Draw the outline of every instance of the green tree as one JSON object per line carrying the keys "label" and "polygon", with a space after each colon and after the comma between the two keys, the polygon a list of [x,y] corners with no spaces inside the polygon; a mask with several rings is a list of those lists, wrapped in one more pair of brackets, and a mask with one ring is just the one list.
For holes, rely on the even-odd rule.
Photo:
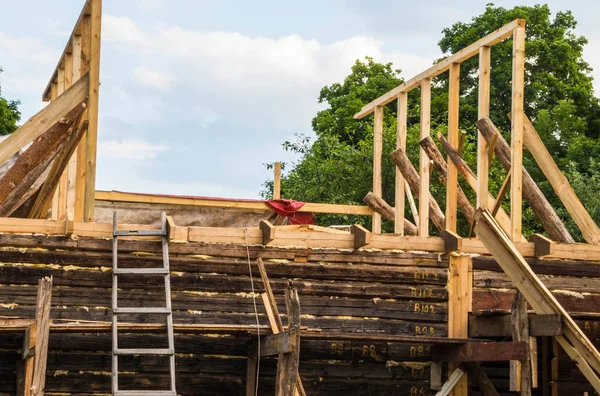
{"label": "green tree", "polygon": [[[14,100],[9,101],[2,96],[1,85],[0,87],[0,135],[7,135],[12,133],[18,128],[17,124],[21,117],[18,107],[20,105],[20,101]],[[3,70],[0,67],[0,74]]]}

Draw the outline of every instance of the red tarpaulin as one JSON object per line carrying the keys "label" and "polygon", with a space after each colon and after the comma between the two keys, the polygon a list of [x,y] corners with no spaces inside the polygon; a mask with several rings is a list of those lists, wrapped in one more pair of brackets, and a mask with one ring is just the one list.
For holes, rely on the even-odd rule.
{"label": "red tarpaulin", "polygon": [[306,203],[292,200],[282,199],[274,200],[265,201],[277,214],[281,216],[288,217],[290,224],[294,225],[303,224],[315,224],[314,214],[305,212],[300,213],[296,212]]}

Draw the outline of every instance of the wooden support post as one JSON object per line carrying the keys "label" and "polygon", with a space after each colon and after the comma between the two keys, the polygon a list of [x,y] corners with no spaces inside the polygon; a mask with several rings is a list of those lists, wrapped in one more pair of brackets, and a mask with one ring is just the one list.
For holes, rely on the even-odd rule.
{"label": "wooden support post", "polygon": [[433,390],[441,390],[442,386],[442,363],[438,362],[431,362],[430,369],[430,389]]}
{"label": "wooden support post", "polygon": [[[429,234],[429,205],[430,193],[429,189],[430,181],[429,158],[421,147],[420,155],[419,177],[420,177],[418,193],[419,199],[419,212],[420,218],[419,222],[418,235],[426,238]],[[424,79],[421,83],[421,97],[420,120],[420,139],[424,139],[430,135],[430,117],[431,95],[431,79]],[[403,153],[406,150],[402,149]]]}
{"label": "wooden support post", "polygon": [[[460,63],[454,63],[450,66],[449,73],[449,94],[448,113],[448,141],[453,148],[458,149],[459,145],[459,111],[460,89]],[[448,159],[448,169],[446,195],[446,229],[456,233],[457,221],[457,194],[458,181],[457,177],[458,173],[456,167],[452,161]]]}
{"label": "wooden support post", "polygon": [[[78,146],[77,153],[75,191],[75,196],[76,194],[74,221],[84,221],[85,192],[86,184],[86,166],[87,161],[86,157],[87,141],[87,137],[84,135]],[[82,76],[89,72],[89,63],[91,40],[91,29],[90,16],[85,15],[82,17],[80,29],[81,31],[80,72]],[[85,119],[88,118],[86,113]],[[89,89],[86,93],[88,95]]]}
{"label": "wooden support post", "polygon": [[[421,187],[420,178],[404,151],[400,150],[396,150],[390,155],[397,167],[402,173],[405,179],[414,193],[420,196],[420,189]],[[437,202],[431,194],[427,194],[428,200],[428,211],[432,221],[437,228],[441,231],[445,229],[445,220],[444,215]],[[421,227],[424,218],[421,207],[419,208],[420,222]]]}
{"label": "wooden support post", "polygon": [[281,198],[281,162],[275,162],[274,165],[274,179],[273,200],[277,200]]}
{"label": "wooden support post", "polygon": [[[384,217],[389,221],[394,222],[397,217],[394,209],[390,206],[381,198],[376,197],[371,191],[364,197],[363,201],[367,206]],[[409,235],[417,235],[417,227],[407,219],[402,216],[402,220],[404,224],[404,234]]]}
{"label": "wooden support post", "polygon": [[544,174],[552,186],[555,192],[581,231],[584,238],[589,244],[600,245],[600,230],[576,195],[564,174],[560,170],[529,119],[523,114],[524,128],[524,139],[525,145],[536,161]]}
{"label": "wooden support post", "polygon": [[551,396],[559,396],[558,389],[558,384],[559,378],[558,374],[559,364],[559,349],[558,342],[556,338],[552,338],[552,357],[550,371],[551,369],[551,376],[550,380],[551,380],[550,384]]}
{"label": "wooden support post", "polygon": [[[383,115],[384,110],[383,107],[378,106],[375,110],[374,114],[373,147],[373,194],[378,198],[382,198],[381,162],[383,138]],[[375,211],[372,218],[372,232],[379,234],[381,233],[381,215]]]}
{"label": "wooden support post", "polygon": [[263,238],[263,242],[262,240],[263,245],[266,245],[271,242],[275,239],[276,231],[275,227],[267,220],[261,220],[259,224],[259,227],[262,232]]}
{"label": "wooden support post", "polygon": [[533,234],[529,236],[529,241],[534,243],[535,245],[534,253],[536,257],[541,257],[546,255],[550,255],[554,253],[554,249],[555,243],[551,240],[544,236],[540,234]]}
{"label": "wooden support post", "polygon": [[[75,219],[76,192],[77,192],[76,184],[77,180],[77,148],[71,158],[66,172],[67,176],[67,218],[71,220]],[[83,75],[81,72],[81,44],[82,39],[81,35],[73,35],[71,40],[72,50],[72,62],[71,78],[73,83],[77,81]],[[77,221],[81,221],[79,218]]]}
{"label": "wooden support post", "polygon": [[[563,223],[527,171],[523,168],[522,179],[523,195],[542,224],[545,230],[553,240],[564,243],[576,243]],[[511,168],[511,149],[508,144],[500,134],[495,149],[496,156],[500,162],[508,172]],[[494,133],[498,131],[496,127],[489,118],[484,117],[476,122],[476,126],[485,139],[489,141]],[[514,173],[511,177],[511,186],[515,186]]]}
{"label": "wooden support post", "polygon": [[550,396],[550,372],[551,350],[551,337],[541,337],[541,343],[542,347],[541,352],[541,396]]}
{"label": "wooden support post", "polygon": [[52,288],[52,277],[46,277],[39,280],[38,287],[38,291],[36,307],[35,346],[35,356],[32,381],[31,384],[31,396],[41,396],[44,394],[46,375],[46,369],[48,346],[49,331],[50,325],[50,315]]}
{"label": "wooden support post", "polygon": [[35,357],[36,335],[37,337],[36,325],[35,323],[28,326],[23,338],[23,344],[22,348],[21,359],[18,364],[17,377],[17,396],[30,396],[33,379]]}
{"label": "wooden support post", "polygon": [[351,226],[351,232],[354,236],[354,249],[358,249],[370,243],[371,236],[371,232],[370,232],[365,228],[360,225],[356,224]]}
{"label": "wooden support post", "polygon": [[249,346],[248,351],[247,365],[246,374],[246,385],[245,396],[256,396],[257,392],[256,383],[257,385],[257,357],[253,357],[250,353],[252,346]]}
{"label": "wooden support post", "polygon": [[[448,336],[452,338],[468,338],[468,319],[472,296],[472,283],[469,282],[469,271],[472,270],[472,258],[467,255],[450,254],[448,288],[449,299],[448,306]],[[460,379],[456,387],[452,392],[452,396],[468,396],[468,379],[466,375]],[[458,366],[455,364],[449,364],[449,372],[452,373]]]}
{"label": "wooden support post", "polygon": [[529,336],[529,341],[530,360],[531,374],[531,384],[532,388],[538,388],[538,355],[537,338]]}
{"label": "wooden support post", "polygon": [[478,363],[468,363],[467,366],[469,375],[474,379],[478,386],[483,396],[499,396],[499,394],[489,379],[485,372]]}
{"label": "wooden support post", "polygon": [[[471,188],[475,191],[477,191],[478,179],[468,165],[455,150],[451,147],[449,143],[442,134],[438,134],[438,138],[448,156],[463,176]],[[506,232],[510,231],[510,219],[507,213],[500,207],[498,214],[498,222]],[[485,201],[491,211],[493,207],[494,197],[487,191],[488,198]]]}
{"label": "wooden support post", "polygon": [[525,46],[525,26],[517,26],[513,33],[513,60],[512,83],[512,93],[511,110],[513,117],[511,124],[511,208],[510,212],[511,218],[511,240],[516,241],[520,240],[522,233],[522,188],[523,166],[523,132],[524,88]]}
{"label": "wooden support post", "polygon": [[102,0],[90,0],[91,7],[90,28],[91,32],[90,36],[91,38],[89,64],[89,83],[88,106],[88,117],[89,125],[86,137],[86,157],[85,188],[84,221],[94,221],[95,198],[96,166],[97,132],[98,132],[98,111],[100,80],[101,25],[102,15]]}
{"label": "wooden support post", "polygon": [[[399,169],[395,169],[395,207],[394,230],[395,234],[404,235],[404,230],[403,223],[405,208],[404,194],[406,194],[411,204],[411,209],[413,212],[413,216],[415,216],[416,211],[413,207],[414,201],[410,192],[406,190],[408,185]],[[406,146],[408,105],[408,92],[402,92],[398,94],[397,105],[397,134],[396,149],[400,149],[405,150]],[[418,222],[415,218],[415,223],[418,228]]]}
{"label": "wooden support post", "polygon": [[297,290],[292,288],[290,281],[290,285],[286,291],[286,302],[288,318],[288,330],[290,337],[290,343],[291,351],[287,353],[280,352],[278,358],[275,394],[277,396],[290,396],[300,392],[299,388],[300,378],[298,374],[299,362],[300,334],[300,305]]}
{"label": "wooden support post", "polygon": [[[427,155],[433,162],[437,169],[440,182],[446,186],[448,183],[448,174],[449,169],[448,165],[434,143],[430,136],[419,142],[421,147],[423,148]],[[460,187],[457,182],[455,191],[458,205],[469,222],[472,223],[475,210],[474,209],[461,187]],[[457,166],[453,164],[455,171]]]}
{"label": "wooden support post", "polygon": [[[66,211],[66,191],[67,187],[66,182],[66,177],[64,178],[59,175],[59,179],[57,184],[57,188],[54,192],[52,203],[51,220],[64,220],[66,217],[65,209]],[[65,90],[65,74],[64,64],[66,63],[63,58],[63,66],[58,69],[57,78],[57,95],[59,96],[63,94]]]}
{"label": "wooden support post", "polygon": [[[512,307],[512,313],[511,317],[512,327],[512,336],[514,342],[525,342],[529,345],[529,325],[527,315],[527,303],[524,296],[517,290]],[[512,360],[510,367],[510,391],[519,391],[522,396],[531,396],[531,363],[529,358],[520,361]]]}
{"label": "wooden support post", "polygon": [[[411,210],[414,222],[418,229],[419,223],[419,215],[417,207],[413,196],[410,187],[407,182],[403,179],[405,186],[404,190],[405,190],[406,197],[409,203]],[[401,173],[397,168],[396,171]]]}
{"label": "wooden support post", "polygon": [[497,197],[494,203],[494,205],[491,211],[491,215],[495,217],[498,212],[505,197],[507,192],[510,185],[511,176],[511,172],[509,171],[506,176],[504,181],[501,187]]}
{"label": "wooden support post", "polygon": [[458,251],[462,250],[462,238],[455,233],[448,230],[443,230],[440,235],[445,242],[445,251],[448,252]]}
{"label": "wooden support post", "polygon": [[[489,116],[490,100],[491,47],[485,46],[479,49],[479,80],[478,103],[478,119]],[[489,167],[489,162],[486,153],[487,143],[479,131],[478,134],[477,159],[477,172],[478,184],[475,190],[477,193],[477,200],[476,207],[489,208],[488,203],[489,191],[488,193]]]}

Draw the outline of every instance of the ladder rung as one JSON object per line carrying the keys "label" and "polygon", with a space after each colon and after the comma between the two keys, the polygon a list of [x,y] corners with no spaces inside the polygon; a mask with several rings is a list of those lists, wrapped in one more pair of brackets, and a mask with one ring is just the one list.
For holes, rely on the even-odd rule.
{"label": "ladder rung", "polygon": [[147,391],[115,391],[114,395],[117,396],[143,396],[147,395],[164,396],[177,396],[177,392],[173,391],[155,391],[149,390]]}
{"label": "ladder rung", "polygon": [[114,354],[119,355],[173,355],[175,350],[167,348],[121,348],[114,351]]}
{"label": "ladder rung", "polygon": [[168,275],[169,271],[165,268],[118,268],[113,271],[113,274],[119,275],[126,274],[155,274]]}
{"label": "ladder rung", "polygon": [[165,231],[161,230],[118,230],[113,232],[113,236],[167,236]]}
{"label": "ladder rung", "polygon": [[113,392],[115,396],[143,396],[147,395],[160,396],[175,396],[178,394],[174,391],[162,390],[145,390],[141,391],[137,390],[121,390]]}
{"label": "ladder rung", "polygon": [[171,309],[166,307],[113,307],[113,314],[172,314]]}

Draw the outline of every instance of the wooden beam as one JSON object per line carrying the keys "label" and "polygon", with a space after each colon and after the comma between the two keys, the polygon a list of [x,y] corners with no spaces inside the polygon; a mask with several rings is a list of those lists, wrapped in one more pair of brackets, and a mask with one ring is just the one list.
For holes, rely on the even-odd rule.
{"label": "wooden beam", "polygon": [[[469,166],[451,146],[444,136],[439,132],[438,138],[448,156],[463,176],[473,191],[477,191],[478,182],[477,178]],[[510,217],[501,207],[498,213],[498,222],[506,232],[510,230]],[[494,197],[488,192],[488,197],[486,201],[489,210],[493,208]]]}
{"label": "wooden beam", "polygon": [[485,372],[478,363],[467,363],[468,371],[469,375],[474,379],[478,386],[483,396],[500,396],[492,383]]}
{"label": "wooden beam", "polygon": [[497,262],[511,280],[515,286],[525,297],[530,306],[539,314],[560,314],[563,321],[563,335],[555,337],[570,357],[578,362],[578,367],[597,392],[600,392],[600,380],[596,373],[600,371],[600,355],[592,343],[536,275],[510,240],[501,230],[489,212],[479,209],[476,214],[476,234],[484,243]]}
{"label": "wooden beam", "polygon": [[445,252],[462,251],[462,238],[455,233],[448,230],[445,230],[440,233],[440,237],[445,240]]}
{"label": "wooden beam", "polygon": [[273,199],[277,200],[281,198],[281,162],[275,162],[274,165],[274,178]]}
{"label": "wooden beam", "polygon": [[259,222],[259,227],[262,233],[263,237],[263,242],[262,240],[263,245],[266,245],[271,242],[275,239],[276,231],[274,226],[267,220],[261,220],[260,224]]}
{"label": "wooden beam", "polygon": [[283,396],[300,395],[305,394],[300,377],[298,373],[299,363],[300,341],[300,305],[297,290],[291,288],[291,282],[286,292],[286,302],[288,321],[288,332],[290,340],[290,353],[279,353],[278,359],[275,394],[277,396]]}
{"label": "wooden beam", "polygon": [[459,385],[465,374],[465,372],[460,368],[456,368],[449,377],[442,387],[442,389],[436,393],[436,396],[446,396],[452,394],[456,394],[455,390],[459,387]]}
{"label": "wooden beam", "polygon": [[[383,123],[384,107],[377,107],[374,114],[373,145],[373,194],[378,198],[382,198],[381,162],[383,139]],[[374,211],[372,219],[372,232],[379,234],[381,233],[381,215]]]}
{"label": "wooden beam", "polygon": [[91,10],[90,25],[91,23],[91,38],[89,67],[88,118],[89,124],[86,136],[86,163],[84,201],[84,221],[94,221],[95,193],[96,169],[97,134],[98,130],[98,113],[100,78],[101,25],[102,15],[102,0],[90,0]]}
{"label": "wooden beam", "polygon": [[31,389],[33,382],[33,378],[35,358],[35,354],[36,338],[37,334],[36,329],[36,324],[34,323],[27,326],[23,339],[21,359],[18,363],[17,380],[17,396],[31,396]]}
{"label": "wooden beam", "polygon": [[379,97],[363,107],[358,113],[354,115],[354,119],[360,119],[373,112],[377,106],[382,106],[394,100],[400,92],[408,92],[416,87],[425,79],[430,79],[439,75],[448,70],[453,63],[460,63],[478,54],[481,47],[492,46],[511,36],[515,28],[521,26],[525,26],[525,20],[521,19],[516,19],[452,55],[437,63],[428,69]]}
{"label": "wooden beam", "polygon": [[491,342],[466,342],[462,345],[458,344],[444,344],[434,345],[431,347],[432,359],[437,362],[452,362],[456,363],[469,362],[485,362],[498,361],[521,360],[527,359],[529,355],[529,351],[528,342],[504,342],[495,341]]}
{"label": "wooden beam", "polygon": [[276,356],[281,353],[290,353],[292,350],[291,346],[290,333],[288,332],[283,332],[276,334],[270,334],[261,336],[260,345],[260,351],[258,351],[258,343],[255,338],[252,342],[252,346],[249,350],[249,357],[257,357],[260,353],[260,357]]}
{"label": "wooden beam", "polygon": [[535,243],[535,256],[540,257],[554,254],[554,249],[555,243],[551,240],[540,234],[533,234],[529,236],[529,241]]}
{"label": "wooden beam", "polygon": [[512,336],[514,342],[519,342],[525,344],[526,348],[525,357],[510,359],[510,391],[519,391],[522,396],[531,396],[531,365],[529,353],[529,330],[527,314],[527,301],[521,293],[517,290],[512,306],[511,320]]}
{"label": "wooden beam", "polygon": [[[454,253],[449,256],[449,266],[448,291],[449,295],[448,306],[448,336],[454,338],[468,338],[468,324],[469,310],[472,298],[472,282],[469,282],[469,271],[472,271],[472,257]],[[452,393],[453,396],[466,396],[468,393],[468,378],[465,374],[461,379]],[[450,364],[448,368],[450,374],[459,367],[455,364]]]}
{"label": "wooden beam", "polygon": [[[478,99],[478,119],[485,117],[489,117],[490,99],[490,83],[491,61],[491,46],[484,46],[479,49],[479,76]],[[475,189],[477,196],[476,208],[489,208],[488,203],[489,192],[488,188],[489,180],[489,161],[486,153],[487,143],[479,131],[478,134],[477,157],[477,173],[478,183]]]}
{"label": "wooden beam", "polygon": [[[508,315],[494,315],[492,316],[470,316],[469,321],[469,337],[473,338],[480,337],[484,338],[499,337],[512,337],[511,317]],[[556,336],[562,334],[562,324],[560,315],[554,314],[546,315],[528,315],[529,328],[531,336],[539,337],[550,336]]]}
{"label": "wooden beam", "polygon": [[[437,148],[431,137],[427,137],[419,142],[422,148],[435,165],[438,172],[439,179],[442,184],[447,185],[448,181],[448,173],[449,167],[442,155]],[[474,209],[466,195],[457,182],[455,191],[456,193],[458,205],[470,224],[472,223],[475,210]],[[453,163],[455,169],[457,168]]]}
{"label": "wooden beam", "polygon": [[529,350],[530,352],[529,357],[531,369],[531,384],[532,388],[538,388],[538,355],[537,338],[529,336]]}
{"label": "wooden beam", "polygon": [[[255,200],[233,199],[213,199],[202,197],[193,198],[164,195],[159,195],[132,193],[113,191],[96,191],[96,199],[103,201],[124,202],[154,204],[162,204],[191,206],[225,208],[245,210],[266,211],[273,211],[264,201]],[[372,216],[373,212],[369,207],[356,205],[345,205],[318,203],[306,203],[297,211],[303,213],[321,213]]]}
{"label": "wooden beam", "polygon": [[[378,213],[388,220],[395,223],[397,217],[394,209],[389,205],[381,198],[377,198],[371,191],[364,197],[363,201],[372,211]],[[407,219],[402,216],[404,234],[409,235],[417,235],[417,227]]]}
{"label": "wooden beam", "polygon": [[[545,230],[550,236],[554,240],[564,243],[574,243],[574,240],[563,223],[545,197],[535,182],[526,170],[522,168],[523,195],[542,224]],[[511,148],[499,133],[498,141],[495,148],[495,152],[498,159],[503,166],[508,172],[511,168]],[[489,118],[485,117],[476,122],[477,127],[488,143],[493,135],[498,130]],[[514,186],[515,181],[512,174],[510,184]]]}
{"label": "wooden beam", "polygon": [[497,197],[494,203],[494,205],[491,211],[491,215],[495,217],[499,210],[505,197],[507,192],[510,185],[512,171],[508,171],[506,176],[501,187]]}
{"label": "wooden beam", "polygon": [[[419,177],[420,177],[418,194],[420,219],[419,217],[418,235],[421,237],[427,237],[429,234],[429,220],[430,180],[429,158],[423,148],[420,148],[420,152]],[[424,139],[430,136],[431,79],[424,79],[421,83],[420,125],[420,139]]]}
{"label": "wooden beam", "polygon": [[249,357],[247,359],[246,379],[246,383],[245,396],[255,396],[257,393],[257,386],[256,388],[257,380],[257,357],[250,357],[250,352],[253,346],[248,346],[248,352]]}
{"label": "wooden beam", "polygon": [[[419,223],[416,219],[418,215],[414,207],[414,200],[410,191],[405,190],[408,185],[399,169],[395,168],[395,207],[394,228],[394,232],[400,235],[404,235],[404,222],[405,206],[404,195],[405,193],[411,204],[411,208],[415,222],[418,228]],[[396,149],[400,149],[405,150],[406,146],[408,107],[408,93],[399,93],[397,107],[397,132]]]}
{"label": "wooden beam", "polygon": [[369,244],[371,239],[371,232],[362,226],[357,224],[351,226],[351,232],[354,236],[354,249],[358,249],[364,246]]}
{"label": "wooden beam", "polygon": [[[409,203],[414,222],[418,230],[419,222],[419,215],[417,207],[413,196],[410,187],[404,178],[403,181],[405,186],[404,189],[406,197]],[[396,172],[400,172],[396,167]]]}
{"label": "wooden beam", "polygon": [[513,241],[520,239],[522,234],[522,194],[523,160],[523,133],[524,87],[525,47],[525,25],[515,27],[513,34],[513,58],[511,111],[514,116],[511,123],[511,204],[511,232],[510,236]]}
{"label": "wooden beam", "polygon": [[[421,187],[420,178],[404,151],[400,150],[396,150],[390,155],[393,161],[400,170],[414,193],[421,197],[420,190]],[[428,198],[428,207],[426,211],[428,211],[433,223],[440,231],[445,229],[445,222],[444,215],[437,202],[431,194],[427,194]],[[426,217],[424,216],[422,207],[419,209],[420,219],[420,225],[423,226],[423,222]]]}
{"label": "wooden beam", "polygon": [[33,377],[31,391],[31,396],[43,395],[45,389],[46,371],[48,344],[50,321],[50,314],[52,290],[52,277],[41,278],[38,284],[38,293],[36,307],[36,336],[35,357]]}
{"label": "wooden beam", "polygon": [[[451,146],[458,150],[459,144],[459,111],[460,89],[460,63],[454,63],[450,66],[449,73],[448,110],[448,141]],[[448,158],[448,170],[446,194],[446,229],[456,233],[457,221],[457,200],[458,174],[457,169],[452,161]]]}
{"label": "wooden beam", "polygon": [[14,154],[31,141],[37,138],[58,122],[70,111],[85,100],[88,93],[89,78],[86,75],[63,94],[58,97],[28,120],[0,144],[0,163],[4,163]]}
{"label": "wooden beam", "polygon": [[[61,176],[68,165],[71,157],[76,149],[78,144],[88,127],[87,119],[81,125],[76,131],[71,132],[54,162],[46,180],[40,191],[39,195],[30,212],[30,218],[41,218],[44,214],[44,209],[50,201],[56,188]],[[76,123],[74,123],[72,128],[76,128]]]}
{"label": "wooden beam", "polygon": [[431,362],[430,365],[430,389],[435,390],[441,390],[442,386],[442,364],[439,362]]}
{"label": "wooden beam", "polygon": [[558,167],[542,141],[530,120],[523,114],[524,132],[524,141],[525,145],[536,161],[553,188],[555,192],[581,231],[584,238],[589,244],[600,245],[600,230],[583,205],[578,198],[567,179]]}

